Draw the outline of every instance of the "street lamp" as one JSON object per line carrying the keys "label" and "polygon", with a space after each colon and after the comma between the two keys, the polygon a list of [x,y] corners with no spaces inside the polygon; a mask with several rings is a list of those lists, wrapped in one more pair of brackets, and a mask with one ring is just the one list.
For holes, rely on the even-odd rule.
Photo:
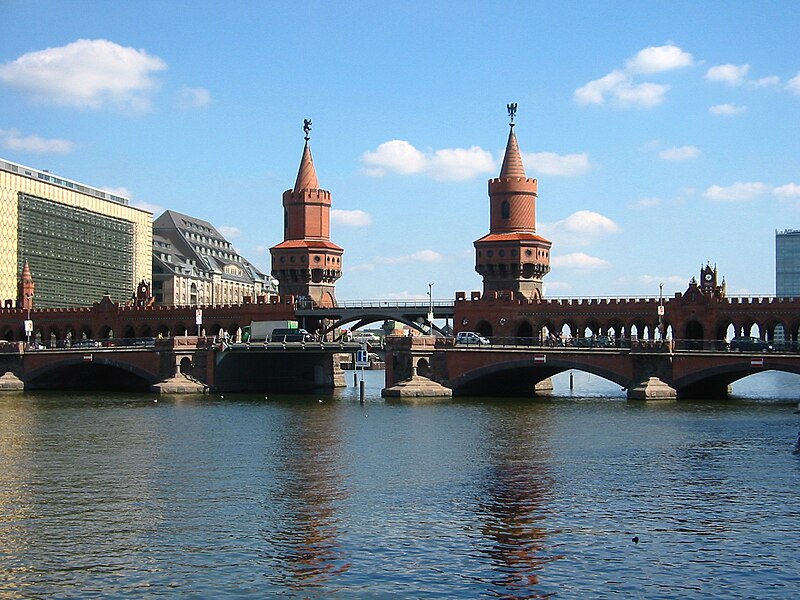
{"label": "street lamp", "polygon": [[429,304],[428,319],[430,327],[430,334],[433,335],[433,309],[432,290],[434,283],[432,282],[428,284],[429,289],[428,292],[429,300]]}

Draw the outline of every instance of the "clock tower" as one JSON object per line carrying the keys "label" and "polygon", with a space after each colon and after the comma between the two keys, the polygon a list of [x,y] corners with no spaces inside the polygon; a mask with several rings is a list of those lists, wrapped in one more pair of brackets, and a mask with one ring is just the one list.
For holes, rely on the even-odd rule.
{"label": "clock tower", "polygon": [[717,298],[724,298],[726,294],[726,285],[724,279],[720,285],[718,282],[718,273],[716,265],[712,267],[709,262],[701,268],[700,275],[700,289],[704,294],[713,296]]}

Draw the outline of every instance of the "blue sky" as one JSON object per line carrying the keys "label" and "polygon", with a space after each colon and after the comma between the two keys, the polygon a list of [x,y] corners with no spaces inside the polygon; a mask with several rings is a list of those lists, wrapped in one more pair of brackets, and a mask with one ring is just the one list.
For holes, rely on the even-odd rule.
{"label": "blue sky", "polygon": [[269,248],[282,240],[281,192],[293,186],[303,147],[303,118],[313,119],[312,150],[320,183],[333,197],[332,240],[345,248],[344,274],[337,285],[338,299],[425,297],[430,282],[437,299],[480,288],[472,243],[488,231],[487,179],[497,176],[508,131],[507,102],[518,103],[516,132],[528,176],[539,179],[538,232],[553,241],[552,269],[544,281],[547,296],[656,296],[661,281],[666,295],[682,290],[706,261],[717,265],[731,295],[774,294],[774,230],[800,228],[800,6],[795,2],[358,2],[57,2],[0,0],[0,157],[128,195],[133,203],[156,213],[169,208],[212,222],[242,254],[268,273]]}

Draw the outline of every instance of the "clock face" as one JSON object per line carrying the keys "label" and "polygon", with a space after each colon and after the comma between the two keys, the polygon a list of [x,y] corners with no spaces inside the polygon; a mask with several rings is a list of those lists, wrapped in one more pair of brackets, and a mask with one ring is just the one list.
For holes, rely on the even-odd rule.
{"label": "clock face", "polygon": [[706,273],[704,278],[705,278],[706,281],[709,282],[712,280],[712,274],[710,273]]}
{"label": "clock face", "polygon": [[140,289],[141,293],[146,293],[147,289],[146,286],[142,286]]}

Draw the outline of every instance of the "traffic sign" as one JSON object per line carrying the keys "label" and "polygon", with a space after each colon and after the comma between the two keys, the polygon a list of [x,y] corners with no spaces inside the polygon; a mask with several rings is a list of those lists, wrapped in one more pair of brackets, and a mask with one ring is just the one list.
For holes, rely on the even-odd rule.
{"label": "traffic sign", "polygon": [[365,350],[358,350],[356,353],[355,367],[366,367],[370,366],[368,355],[368,352]]}

